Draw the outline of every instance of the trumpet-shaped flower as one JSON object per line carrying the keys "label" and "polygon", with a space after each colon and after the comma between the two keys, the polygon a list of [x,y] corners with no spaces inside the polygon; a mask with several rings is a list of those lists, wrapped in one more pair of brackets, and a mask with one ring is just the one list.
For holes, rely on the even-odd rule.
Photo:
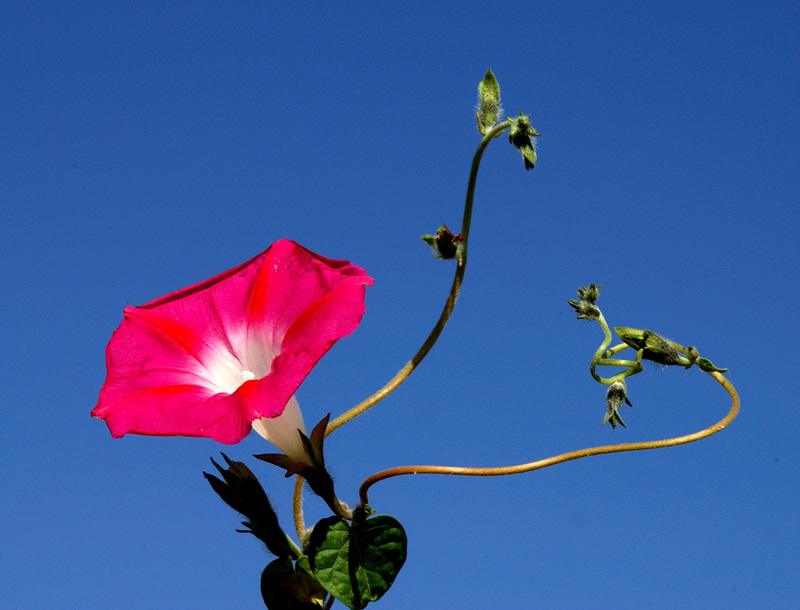
{"label": "trumpet-shaped flower", "polygon": [[351,333],[363,317],[365,288],[374,282],[363,269],[348,262],[323,258],[291,241],[281,240],[248,262],[208,280],[138,307],[126,307],[123,320],[110,339],[106,352],[108,375],[92,415],[105,420],[114,438],[129,434],[208,437],[229,445],[243,440],[252,428],[296,461],[304,461],[305,453],[297,430],[306,431],[294,393],[313,367],[338,339]]}

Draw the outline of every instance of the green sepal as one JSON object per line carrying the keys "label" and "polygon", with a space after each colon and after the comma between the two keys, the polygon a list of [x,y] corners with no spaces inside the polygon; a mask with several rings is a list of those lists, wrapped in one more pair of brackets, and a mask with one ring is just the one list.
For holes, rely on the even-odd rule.
{"label": "green sepal", "polygon": [[301,439],[306,447],[307,451],[311,454],[315,466],[324,466],[324,454],[323,450],[325,434],[330,417],[329,412],[314,428],[306,443],[305,436],[301,434]]}
{"label": "green sepal", "polygon": [[712,372],[716,372],[723,373],[728,371],[728,368],[721,368],[715,367],[709,359],[701,357],[697,359],[697,364],[699,368],[703,371],[708,373]]}
{"label": "green sepal", "polygon": [[529,170],[534,168],[537,160],[537,156],[535,150],[536,149],[532,146],[524,146],[519,149],[522,155],[524,163],[525,169]]}
{"label": "green sepal", "polygon": [[308,467],[308,465],[301,462],[296,462],[283,453],[271,453],[267,454],[260,454],[254,455],[255,458],[277,466],[286,470],[287,472],[286,476],[287,478],[297,473],[292,471],[301,469],[303,467]]}
{"label": "green sepal", "polygon": [[313,571],[311,568],[309,559],[307,555],[303,555],[296,560],[296,566],[303,569],[309,574],[313,575]]}
{"label": "green sepal", "polygon": [[428,234],[425,234],[420,237],[421,240],[425,242],[429,247],[435,248],[436,244],[436,236]]}
{"label": "green sepal", "polygon": [[614,327],[613,329],[621,340],[630,347],[636,350],[644,349],[646,345],[646,331],[644,330],[625,327]]}
{"label": "green sepal", "polygon": [[316,524],[309,539],[308,554],[314,576],[327,591],[352,610],[363,608],[370,602],[380,599],[391,586],[405,561],[407,549],[407,537],[402,525],[391,516],[379,515],[352,526],[344,519],[337,517],[326,518]]}
{"label": "green sepal", "polygon": [[600,292],[602,284],[596,284],[592,283],[587,287],[580,287],[577,293],[580,299],[588,302],[594,304],[599,297]]}
{"label": "green sepal", "polygon": [[325,468],[324,453],[324,445],[325,433],[330,417],[330,412],[314,428],[310,436],[306,436],[303,432],[298,431],[306,454],[311,464],[303,462],[297,462],[282,454],[258,454],[253,457],[280,467],[286,470],[286,477],[300,475],[305,479],[311,490],[325,501],[335,514],[341,514],[342,507],[335,493],[332,477]]}
{"label": "green sepal", "polygon": [[612,428],[616,428],[616,425],[619,424],[624,428],[628,428],[625,423],[619,414],[617,410],[610,408],[609,407],[601,424],[602,425],[610,421]]}
{"label": "green sepal", "polygon": [[262,573],[261,580],[261,589],[262,597],[266,606],[270,610],[318,610],[323,607],[327,592],[321,586],[314,577],[306,556],[301,556],[294,566],[290,558],[286,557],[275,560],[266,566]]}

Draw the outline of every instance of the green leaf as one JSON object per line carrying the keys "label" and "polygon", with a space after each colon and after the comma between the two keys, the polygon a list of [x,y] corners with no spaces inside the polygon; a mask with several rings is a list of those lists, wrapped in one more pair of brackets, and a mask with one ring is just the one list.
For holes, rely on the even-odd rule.
{"label": "green leaf", "polygon": [[729,370],[726,368],[721,368],[715,367],[709,359],[705,358],[697,358],[697,364],[700,369],[705,372],[716,372],[723,373]]}
{"label": "green leaf", "polygon": [[262,573],[261,582],[261,589],[262,597],[266,606],[270,610],[320,610],[323,604],[326,593],[310,572],[310,568],[307,557],[303,556],[297,560],[297,565],[293,566],[291,558],[286,557],[280,558],[268,564]]}
{"label": "green leaf", "polygon": [[331,517],[321,520],[314,528],[309,541],[309,560],[315,576],[319,582],[327,591],[353,610],[363,608],[370,602],[378,600],[389,589],[406,559],[407,537],[401,524],[391,516],[380,515],[351,526],[346,520],[338,517]]}

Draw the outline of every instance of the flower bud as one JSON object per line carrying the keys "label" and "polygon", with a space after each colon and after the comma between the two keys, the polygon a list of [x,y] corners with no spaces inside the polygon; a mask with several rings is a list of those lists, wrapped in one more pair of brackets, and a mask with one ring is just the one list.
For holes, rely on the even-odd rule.
{"label": "flower bud", "polygon": [[624,381],[618,381],[609,386],[606,397],[608,408],[605,416],[601,425],[603,425],[607,422],[611,423],[612,428],[616,428],[617,422],[624,427],[627,427],[618,412],[623,403],[627,404],[632,407],[632,405],[627,397],[626,388]]}
{"label": "flower bud", "polygon": [[244,463],[230,460],[226,455],[222,454],[228,466],[227,470],[212,460],[222,479],[207,473],[203,473],[214,490],[227,504],[247,518],[243,523],[248,529],[239,531],[252,534],[264,542],[270,552],[279,557],[291,556],[292,551],[285,533],[279,526],[277,517],[267,496],[257,478]]}
{"label": "flower bud", "polygon": [[507,118],[511,125],[509,128],[509,140],[522,154],[526,170],[534,169],[537,158],[535,148],[535,141],[531,141],[531,137],[537,137],[541,135],[530,124],[530,117],[526,116],[521,111],[518,119]]}
{"label": "flower bud", "polygon": [[577,292],[580,299],[588,302],[592,304],[595,303],[599,296],[601,284],[596,285],[592,283],[587,287],[581,287]]}
{"label": "flower bud", "polygon": [[642,353],[642,359],[650,360],[657,363],[665,366],[676,365],[686,365],[690,363],[687,359],[682,357],[672,343],[649,330],[644,330],[645,349]]}
{"label": "flower bud", "polygon": [[574,308],[578,314],[577,318],[582,319],[599,320],[601,312],[597,306],[584,300],[568,300],[568,304]]}
{"label": "flower bud", "polygon": [[502,110],[500,104],[500,92],[499,85],[490,68],[484,78],[479,84],[478,88],[479,94],[479,106],[476,114],[481,135],[485,135],[488,129],[495,125]]}
{"label": "flower bud", "polygon": [[463,242],[463,237],[461,234],[455,235],[448,229],[446,224],[443,224],[437,231],[436,235],[424,235],[420,238],[431,247],[435,258],[442,259],[452,259],[457,257],[459,245]]}

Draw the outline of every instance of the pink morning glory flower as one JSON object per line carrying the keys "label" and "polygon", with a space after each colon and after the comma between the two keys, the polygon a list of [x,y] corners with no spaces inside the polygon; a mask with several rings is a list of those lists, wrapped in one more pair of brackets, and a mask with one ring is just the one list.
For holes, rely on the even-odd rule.
{"label": "pink morning glory flower", "polygon": [[229,445],[243,440],[252,428],[297,462],[307,460],[297,429],[306,431],[294,393],[313,367],[340,337],[349,335],[359,324],[364,312],[365,287],[374,283],[364,270],[346,261],[325,259],[291,241],[281,240],[248,262],[208,280],[138,307],[126,307],[123,320],[106,347],[107,377],[92,415],[105,420],[114,438],[128,434],[208,437]]}

